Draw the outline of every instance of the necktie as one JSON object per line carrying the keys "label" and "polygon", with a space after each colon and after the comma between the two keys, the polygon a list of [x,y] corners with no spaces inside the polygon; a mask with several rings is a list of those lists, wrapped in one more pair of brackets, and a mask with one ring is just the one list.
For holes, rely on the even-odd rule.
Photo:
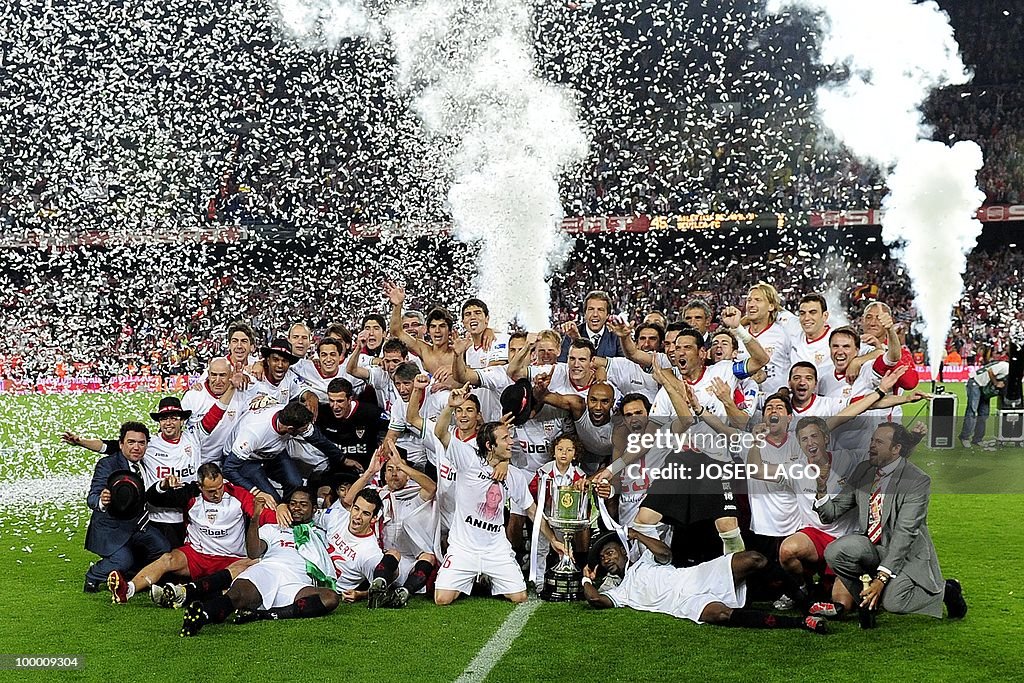
{"label": "necktie", "polygon": [[599,334],[592,334],[591,336],[591,340],[595,348],[599,345],[601,337],[601,335]]}
{"label": "necktie", "polygon": [[[148,504],[144,504],[143,511],[139,519],[138,525],[140,530],[144,529],[150,521],[148,508]],[[129,461],[131,471],[145,481],[140,465],[136,462]]]}
{"label": "necktie", "polygon": [[882,474],[880,469],[877,471],[873,482],[871,495],[869,501],[869,510],[867,530],[867,536],[872,543],[877,544],[880,538],[882,530],[881,518],[882,514],[883,496],[881,489]]}

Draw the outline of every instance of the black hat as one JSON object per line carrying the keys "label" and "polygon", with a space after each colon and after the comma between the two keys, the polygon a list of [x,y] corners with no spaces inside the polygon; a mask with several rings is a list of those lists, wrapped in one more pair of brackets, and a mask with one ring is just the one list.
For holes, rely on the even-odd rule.
{"label": "black hat", "polygon": [[271,353],[275,353],[287,358],[292,365],[301,358],[293,353],[291,343],[285,338],[278,338],[272,341],[270,346],[261,348],[261,356],[265,359],[269,357]]}
{"label": "black hat", "polygon": [[512,415],[514,425],[521,426],[527,422],[532,415],[535,404],[535,400],[530,382],[524,378],[517,381],[503,390],[500,397],[500,403],[502,415],[508,414]]}
{"label": "black hat", "polygon": [[157,411],[149,413],[152,419],[158,421],[163,417],[169,416],[177,416],[185,420],[192,416],[192,411],[183,409],[181,405],[180,399],[174,396],[168,396],[161,399],[158,405]]}
{"label": "black hat", "polygon": [[107,507],[106,512],[115,519],[132,519],[137,517],[142,513],[145,502],[145,486],[140,476],[129,470],[119,470],[112,473],[108,479],[106,488],[111,492],[111,500]]}
{"label": "black hat", "polygon": [[592,541],[588,555],[587,565],[591,567],[598,568],[600,565],[600,555],[604,546],[613,541],[621,545],[621,539],[616,531],[612,530],[602,534]]}

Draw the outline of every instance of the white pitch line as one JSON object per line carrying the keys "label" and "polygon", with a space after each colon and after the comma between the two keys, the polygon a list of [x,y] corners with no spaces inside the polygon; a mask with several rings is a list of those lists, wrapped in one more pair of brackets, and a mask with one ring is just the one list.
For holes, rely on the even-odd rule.
{"label": "white pitch line", "polygon": [[506,619],[499,629],[481,649],[456,681],[456,683],[478,683],[483,681],[520,635],[526,623],[532,615],[541,605],[542,601],[535,597],[531,597],[527,602],[517,605]]}

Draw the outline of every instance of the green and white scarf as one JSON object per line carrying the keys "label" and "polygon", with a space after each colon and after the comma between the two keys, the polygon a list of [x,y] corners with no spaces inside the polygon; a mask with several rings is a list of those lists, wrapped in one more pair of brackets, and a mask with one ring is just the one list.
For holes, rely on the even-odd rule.
{"label": "green and white scarf", "polygon": [[292,529],[297,551],[306,562],[306,572],[315,582],[317,586],[327,587],[335,591],[337,573],[332,559],[328,551],[328,542],[323,531],[311,523],[293,525]]}

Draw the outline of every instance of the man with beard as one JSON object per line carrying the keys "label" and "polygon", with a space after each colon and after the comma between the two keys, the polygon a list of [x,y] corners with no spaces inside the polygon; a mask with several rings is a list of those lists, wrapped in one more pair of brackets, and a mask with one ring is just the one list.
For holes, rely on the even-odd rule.
{"label": "man with beard", "polygon": [[345,466],[364,470],[369,464],[371,456],[376,449],[388,427],[388,422],[382,419],[380,408],[377,404],[362,401],[356,397],[351,383],[342,378],[334,378],[327,386],[328,409],[321,408],[317,414],[316,425],[328,439],[337,445],[345,457]]}
{"label": "man with beard", "polygon": [[774,393],[786,383],[786,374],[790,365],[791,349],[791,339],[785,328],[778,320],[782,307],[781,300],[775,288],[768,283],[760,282],[750,288],[747,296],[744,320],[747,326],[734,329],[738,339],[744,346],[745,351],[741,357],[753,354],[745,349],[750,337],[756,338],[770,358],[769,362],[765,365],[767,377],[762,384],[762,389],[767,396]]}
{"label": "man with beard", "polygon": [[[916,613],[941,618],[944,602],[949,618],[962,618],[967,611],[960,584],[956,579],[943,580],[936,553],[927,526],[927,512],[930,496],[930,478],[909,460],[915,440],[900,423],[888,422],[878,426],[873,433],[868,450],[869,460],[860,464],[838,492],[828,490],[828,479],[819,478],[814,506],[822,522],[832,523],[854,510],[862,533],[841,536],[825,548],[825,560],[845,585],[850,596],[857,596],[842,606],[849,612],[856,602],[860,608],[874,609],[881,608],[893,613]],[[861,575],[873,577],[868,587],[862,587]]]}
{"label": "man with beard", "polygon": [[[677,568],[671,565],[673,551],[663,542],[631,528],[626,532],[630,548],[625,548],[616,532],[609,532],[596,540],[592,547],[588,564],[584,569],[583,589],[588,603],[595,608],[628,607],[642,611],[657,612],[702,623],[733,627],[803,629],[819,633],[827,633],[827,622],[820,617],[810,616],[798,618],[773,614],[743,607],[746,601],[746,580],[767,568],[767,559],[759,553],[751,551],[731,553],[693,567]],[[599,590],[594,583],[598,566],[621,580],[615,587]]]}
{"label": "man with beard", "polygon": [[315,496],[306,489],[296,489],[289,495],[287,508],[290,516],[290,526],[283,528],[274,523],[260,524],[265,502],[260,498],[256,499],[246,533],[246,550],[249,558],[261,560],[233,579],[226,569],[192,583],[186,589],[189,601],[180,632],[183,637],[196,636],[204,625],[223,623],[236,609],[240,611],[239,623],[252,620],[256,611],[262,609],[264,618],[277,619],[318,617],[328,614],[338,606],[339,600],[335,590],[336,572],[330,557],[330,547],[323,531],[311,523],[315,506]]}

